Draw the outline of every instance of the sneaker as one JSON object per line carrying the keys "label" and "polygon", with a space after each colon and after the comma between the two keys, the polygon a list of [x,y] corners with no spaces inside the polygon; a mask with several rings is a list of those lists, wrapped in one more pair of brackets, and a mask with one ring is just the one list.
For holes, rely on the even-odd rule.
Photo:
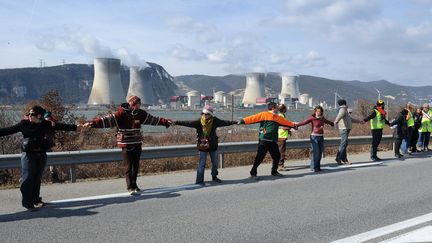
{"label": "sneaker", "polygon": [[249,179],[258,180],[259,180],[259,177],[257,175],[253,175],[251,174],[249,178]]}
{"label": "sneaker", "polygon": [[40,208],[46,206],[46,203],[42,201],[42,199],[40,196],[37,201],[34,202],[34,206],[37,208]]}
{"label": "sneaker", "polygon": [[277,177],[283,177],[284,175],[278,172],[274,172],[276,173],[272,173],[271,175]]}
{"label": "sneaker", "polygon": [[342,161],[340,159],[336,158],[335,157],[335,161],[336,161],[338,165],[343,165]]}
{"label": "sneaker", "polygon": [[128,189],[128,193],[131,195],[136,195],[139,193],[135,191],[137,190],[135,189]]}
{"label": "sneaker", "polygon": [[312,170],[316,173],[317,172],[321,172],[323,170],[319,169],[314,169]]}
{"label": "sneaker", "polygon": [[401,154],[395,154],[395,157],[398,158],[402,158],[404,156]]}
{"label": "sneaker", "polygon": [[25,207],[28,212],[33,212],[38,211],[36,210],[38,209],[33,206],[28,206],[30,207]]}
{"label": "sneaker", "polygon": [[195,182],[196,185],[205,186],[205,185],[204,181],[199,181]]}
{"label": "sneaker", "polygon": [[342,160],[342,162],[346,165],[351,165],[351,162],[347,160]]}
{"label": "sneaker", "polygon": [[378,157],[371,157],[372,160],[376,162],[381,161],[382,161],[382,159]]}
{"label": "sneaker", "polygon": [[140,193],[141,191],[141,189],[137,187],[138,188],[136,188],[133,190],[137,193]]}
{"label": "sneaker", "polygon": [[219,183],[222,183],[222,180],[215,176],[212,178],[212,181]]}

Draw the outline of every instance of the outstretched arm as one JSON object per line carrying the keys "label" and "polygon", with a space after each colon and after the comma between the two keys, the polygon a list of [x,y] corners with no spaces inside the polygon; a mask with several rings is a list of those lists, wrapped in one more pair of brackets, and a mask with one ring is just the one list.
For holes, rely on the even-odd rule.
{"label": "outstretched arm", "polygon": [[71,124],[56,123],[53,127],[54,130],[71,131],[76,131],[77,129],[77,125]]}
{"label": "outstretched arm", "polygon": [[143,110],[142,111],[140,116],[140,120],[141,124],[151,125],[156,126],[164,126],[168,128],[172,123],[173,122],[169,119],[154,116]]}
{"label": "outstretched arm", "polygon": [[0,130],[0,137],[3,136],[5,136],[13,134],[21,131],[21,123],[19,123],[15,125],[10,127],[2,128]]}
{"label": "outstretched arm", "polygon": [[312,122],[313,118],[314,117],[310,117],[305,120],[296,124],[298,127],[305,125],[311,122]]}
{"label": "outstretched arm", "polygon": [[200,122],[200,120],[194,120],[192,121],[175,121],[174,124],[177,125],[188,127],[195,128],[199,128]]}

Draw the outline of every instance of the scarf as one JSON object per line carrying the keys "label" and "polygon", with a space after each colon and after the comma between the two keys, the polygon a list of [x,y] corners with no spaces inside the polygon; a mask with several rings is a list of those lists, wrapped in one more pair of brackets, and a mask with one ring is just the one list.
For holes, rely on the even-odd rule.
{"label": "scarf", "polygon": [[383,120],[384,118],[385,120],[386,112],[383,108],[379,107],[375,108],[379,111],[377,112],[380,112],[382,117],[383,117]]}
{"label": "scarf", "polygon": [[205,115],[202,115],[201,118],[201,123],[203,132],[203,136],[206,138],[208,138],[212,129],[213,125],[213,117],[211,117],[208,119],[206,119]]}

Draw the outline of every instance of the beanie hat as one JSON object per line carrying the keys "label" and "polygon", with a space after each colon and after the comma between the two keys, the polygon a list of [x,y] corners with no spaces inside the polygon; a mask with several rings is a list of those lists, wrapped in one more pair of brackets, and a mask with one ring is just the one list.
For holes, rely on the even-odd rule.
{"label": "beanie hat", "polygon": [[338,100],[337,102],[339,106],[346,105],[346,103],[347,105],[346,100],[342,99]]}
{"label": "beanie hat", "polygon": [[134,95],[133,95],[131,96],[127,99],[128,104],[129,103],[136,104],[141,103],[141,100],[138,96]]}
{"label": "beanie hat", "polygon": [[205,105],[202,111],[202,113],[207,114],[209,114],[213,116],[213,107],[212,107],[209,105]]}

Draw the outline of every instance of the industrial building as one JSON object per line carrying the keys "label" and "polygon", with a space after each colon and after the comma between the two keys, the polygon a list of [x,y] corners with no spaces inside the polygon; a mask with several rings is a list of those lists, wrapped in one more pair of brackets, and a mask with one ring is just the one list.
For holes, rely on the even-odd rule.
{"label": "industrial building", "polygon": [[245,106],[252,106],[256,104],[256,99],[265,97],[265,93],[264,82],[265,74],[263,73],[247,73],[246,76],[246,86],[242,102]]}
{"label": "industrial building", "polygon": [[151,79],[145,78],[144,73],[141,68],[137,66],[132,66],[134,67],[130,67],[130,79],[128,91],[127,96],[128,97],[135,95],[141,98],[141,101],[143,105],[153,105],[158,103],[158,98],[154,95],[153,82]]}
{"label": "industrial building", "polygon": [[108,58],[94,58],[94,79],[92,89],[89,97],[88,104],[94,105],[115,104],[120,104],[125,102],[125,96],[123,88],[121,83],[120,70],[120,59]]}

